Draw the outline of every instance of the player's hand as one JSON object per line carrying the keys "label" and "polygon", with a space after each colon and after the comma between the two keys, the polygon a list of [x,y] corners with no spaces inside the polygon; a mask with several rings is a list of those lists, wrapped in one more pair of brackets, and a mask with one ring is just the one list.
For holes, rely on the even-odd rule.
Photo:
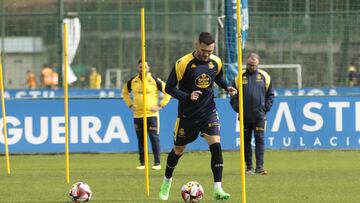
{"label": "player's hand", "polygon": [[130,108],[134,113],[136,111],[136,107],[133,105],[132,104]]}
{"label": "player's hand", "polygon": [[161,108],[159,105],[155,105],[157,106],[152,106],[154,107],[150,108],[150,111],[154,113],[159,111]]}
{"label": "player's hand", "polygon": [[230,95],[231,96],[235,96],[233,95],[237,94],[237,89],[231,86],[230,85],[227,89]]}
{"label": "player's hand", "polygon": [[199,96],[203,93],[201,91],[197,90],[198,91],[193,91],[190,96],[190,100],[193,101],[198,100]]}

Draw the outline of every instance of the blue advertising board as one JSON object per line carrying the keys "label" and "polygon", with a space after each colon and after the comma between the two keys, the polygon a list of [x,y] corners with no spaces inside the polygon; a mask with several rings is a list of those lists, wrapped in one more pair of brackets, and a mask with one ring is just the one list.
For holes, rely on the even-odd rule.
{"label": "blue advertising board", "polygon": [[268,116],[268,122],[266,138],[266,147],[274,149],[356,149],[360,148],[360,102],[358,97],[280,97],[276,99],[274,107]]}
{"label": "blue advertising board", "polygon": [[279,96],[360,96],[360,87],[323,87],[319,88],[313,87],[308,87],[304,88],[276,88],[275,90],[275,94]]}
{"label": "blue advertising board", "polygon": [[[34,90],[26,89],[7,89],[9,90],[5,90],[4,96],[8,99],[28,99],[51,98],[59,98],[64,97],[64,93],[63,89],[32,89]],[[69,97],[72,98],[120,98],[121,96],[121,90],[119,89],[84,89],[70,88],[68,92]]]}
{"label": "blue advertising board", "polygon": [[[337,87],[329,88],[325,87],[319,88],[313,88],[309,87],[300,89],[296,88],[276,88],[275,91],[276,96],[360,96],[360,87]],[[5,98],[10,99],[29,99],[52,98],[61,98],[64,96],[63,89],[36,89],[32,90],[26,89],[7,89],[4,94]],[[122,97],[120,89],[82,89],[70,88],[68,92],[70,98],[120,98]],[[215,89],[215,95],[219,95],[217,89]]]}
{"label": "blue advertising board", "polygon": [[[292,150],[315,149],[360,149],[360,102],[358,97],[295,97],[277,97],[273,107],[267,116],[266,139],[266,149],[288,149]],[[134,128],[132,113],[121,99],[70,99],[69,104],[69,136],[71,152],[124,152],[137,151],[137,140]],[[39,99],[35,100],[6,100],[8,137],[9,149],[10,153],[57,153],[64,152],[65,134],[65,122],[63,108],[64,100],[56,99]],[[228,99],[216,99],[217,106],[221,123],[221,136],[222,148],[226,150],[239,150],[239,130],[236,113],[232,111]],[[161,126],[160,135],[162,151],[168,151],[172,148],[173,138],[173,126],[175,122],[177,109],[177,101],[173,99],[161,112],[160,117]],[[207,150],[208,146],[204,140],[200,138],[193,143],[189,144],[188,149],[193,150]],[[2,131],[3,125],[1,120],[0,125],[0,153],[4,152],[4,141]]]}

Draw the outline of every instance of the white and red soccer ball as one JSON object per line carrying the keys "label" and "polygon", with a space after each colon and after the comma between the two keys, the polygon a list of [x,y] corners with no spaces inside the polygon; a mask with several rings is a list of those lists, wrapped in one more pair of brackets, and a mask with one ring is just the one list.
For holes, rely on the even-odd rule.
{"label": "white and red soccer ball", "polygon": [[181,191],[181,193],[182,197],[185,202],[194,203],[200,202],[200,201],[203,197],[204,193],[204,189],[203,188],[199,183],[194,181],[191,181],[182,186]]}
{"label": "white and red soccer ball", "polygon": [[74,202],[86,202],[90,201],[92,194],[92,192],[88,184],[87,184],[83,182],[78,182],[74,184],[73,183],[71,190],[70,188],[69,196],[73,203]]}

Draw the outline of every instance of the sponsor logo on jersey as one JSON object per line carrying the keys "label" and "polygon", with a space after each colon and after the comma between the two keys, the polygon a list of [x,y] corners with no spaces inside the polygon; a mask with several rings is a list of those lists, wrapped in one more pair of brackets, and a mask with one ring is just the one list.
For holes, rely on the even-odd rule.
{"label": "sponsor logo on jersey", "polygon": [[204,73],[202,74],[195,79],[195,83],[197,87],[202,88],[208,88],[206,87],[210,86],[211,81],[211,77],[208,75]]}

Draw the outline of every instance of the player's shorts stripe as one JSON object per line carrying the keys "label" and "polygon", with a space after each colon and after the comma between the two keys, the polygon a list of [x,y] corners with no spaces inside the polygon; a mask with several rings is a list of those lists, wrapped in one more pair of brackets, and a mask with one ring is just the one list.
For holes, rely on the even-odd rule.
{"label": "player's shorts stripe", "polygon": [[176,141],[176,138],[179,126],[180,120],[181,119],[177,118],[175,123],[174,130],[174,141]]}

